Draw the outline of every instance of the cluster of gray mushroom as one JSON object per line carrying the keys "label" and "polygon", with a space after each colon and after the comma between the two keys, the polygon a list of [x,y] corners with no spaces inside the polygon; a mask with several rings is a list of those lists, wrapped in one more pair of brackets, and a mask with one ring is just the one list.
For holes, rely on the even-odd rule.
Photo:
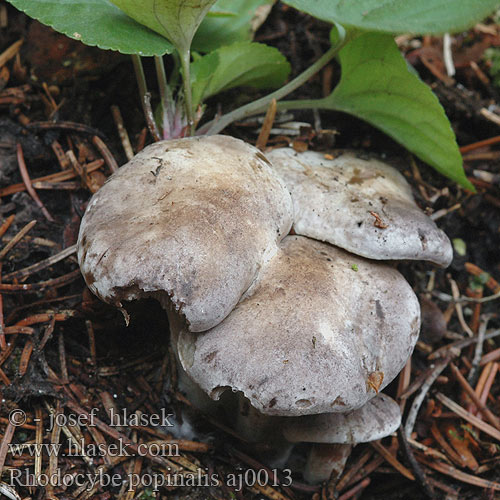
{"label": "cluster of gray mushroom", "polygon": [[304,475],[311,482],[322,481],[342,468],[353,444],[379,439],[396,431],[401,419],[398,404],[379,392],[398,375],[412,353],[420,328],[420,307],[412,288],[389,260],[419,258],[446,267],[453,257],[449,239],[415,203],[409,185],[397,170],[379,161],[346,152],[334,158],[317,152],[298,153],[285,147],[263,154],[251,145],[227,136],[209,136],[158,142],[147,147],[111,177],[91,199],[81,225],[78,246],[78,260],[88,286],[101,299],[123,309],[124,301],[155,297],[167,311],[182,386],[195,405],[209,412],[222,398],[237,432],[248,442],[272,442],[284,456],[294,442],[313,442]]}

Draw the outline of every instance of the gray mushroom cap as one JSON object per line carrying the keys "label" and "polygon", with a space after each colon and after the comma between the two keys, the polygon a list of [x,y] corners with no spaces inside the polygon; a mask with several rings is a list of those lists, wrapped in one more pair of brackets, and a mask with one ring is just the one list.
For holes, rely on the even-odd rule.
{"label": "gray mushroom cap", "polygon": [[409,285],[397,270],[385,264],[366,260],[324,243],[298,236],[288,236],[282,241],[279,252],[260,273],[257,281],[227,318],[215,328],[200,334],[180,333],[177,346],[179,358],[183,368],[196,384],[214,399],[218,399],[224,390],[241,391],[262,414],[287,416],[350,411],[362,406],[397,375],[407,361],[417,340],[420,320],[418,300]]}
{"label": "gray mushroom cap", "polygon": [[359,409],[346,413],[337,413],[310,415],[287,419],[282,423],[284,437],[291,442],[299,442],[353,444],[374,441],[390,435],[398,429],[401,423],[401,415],[399,405],[388,396],[382,393],[369,401]]}
{"label": "gray mushroom cap", "polygon": [[410,187],[402,175],[394,168],[374,159],[363,159],[351,153],[345,153],[334,159],[326,159],[324,154],[317,152],[296,153],[292,148],[281,148],[270,151],[266,155],[291,192],[294,208],[294,229],[296,233],[334,244],[349,251],[368,258],[381,260],[396,259],[427,260],[444,267],[451,263],[453,256],[452,246],[446,234],[438,228],[432,220],[419,209],[413,198]]}
{"label": "gray mushroom cap", "polygon": [[116,172],[92,198],[82,221],[78,242],[78,257],[81,269],[89,288],[104,301],[120,306],[122,301],[154,296],[164,303],[169,298],[176,310],[184,315],[192,331],[206,330],[217,324],[230,312],[253,281],[258,271],[277,251],[277,244],[289,231],[292,221],[292,206],[289,193],[272,170],[269,163],[257,149],[239,140],[224,135],[157,142],[149,146]]}

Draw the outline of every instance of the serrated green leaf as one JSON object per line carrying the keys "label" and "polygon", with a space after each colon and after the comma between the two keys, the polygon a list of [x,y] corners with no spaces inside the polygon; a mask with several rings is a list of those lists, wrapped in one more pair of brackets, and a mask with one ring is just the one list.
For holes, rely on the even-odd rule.
{"label": "serrated green leaf", "polygon": [[[239,41],[251,41],[256,27],[252,25],[252,21],[256,18],[257,9],[273,5],[275,0],[218,0],[200,26],[193,40],[192,49],[203,53],[210,52],[220,47]],[[225,16],[211,16],[212,12],[224,12]]]}
{"label": "serrated green leaf", "polygon": [[195,108],[205,99],[222,91],[239,86],[250,86],[256,88],[275,88],[283,84],[290,72],[290,66],[286,59],[276,48],[257,43],[245,42],[236,42],[196,59],[191,65],[191,83],[193,95],[193,104]]}
{"label": "serrated green leaf", "polygon": [[156,32],[162,35],[172,42],[180,53],[187,52],[190,48],[193,37],[201,22],[209,10],[216,0],[110,0],[132,18]]}
{"label": "serrated green leaf", "polygon": [[465,187],[474,190],[466,177],[462,165],[462,158],[456,142],[454,133],[441,105],[428,86],[408,70],[406,62],[391,36],[374,33],[366,33],[353,40],[340,51],[340,58],[342,73],[340,82],[329,97],[321,100],[321,107],[346,112],[365,120],[386,133],[437,170]]}
{"label": "serrated green leaf", "polygon": [[161,55],[171,53],[173,49],[172,45],[166,39],[130,18],[117,7],[106,0],[7,0],[15,7],[32,17],[73,39],[79,40],[86,44],[104,49],[115,50],[125,54],[137,54],[145,56]]}
{"label": "serrated green leaf", "polygon": [[420,0],[416,1],[406,0],[282,0],[287,4],[322,20],[339,23],[360,28],[366,30],[378,31],[390,33],[404,33],[441,34],[447,32],[458,32],[469,28],[492,13],[500,4],[499,0]]}

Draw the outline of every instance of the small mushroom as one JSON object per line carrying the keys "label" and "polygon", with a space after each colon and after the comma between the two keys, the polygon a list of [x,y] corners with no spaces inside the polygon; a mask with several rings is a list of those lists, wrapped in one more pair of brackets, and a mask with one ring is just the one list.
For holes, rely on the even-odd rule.
{"label": "small mushroom", "polygon": [[337,479],[342,472],[352,449],[356,444],[378,440],[391,434],[399,428],[401,421],[400,409],[396,402],[386,395],[381,393],[369,401],[359,409],[346,413],[335,413],[311,415],[283,420],[283,432],[285,439],[293,443],[301,442],[316,443],[311,446],[304,472],[305,479],[312,484],[327,480],[332,477],[332,471]]}
{"label": "small mushroom", "polygon": [[427,215],[420,210],[414,201],[410,187],[402,175],[393,167],[374,159],[364,159],[351,153],[344,153],[334,159],[327,159],[324,154],[310,151],[299,153],[290,148],[278,148],[266,154],[277,173],[281,176],[291,193],[294,206],[294,233],[330,243],[362,256],[379,260],[398,259],[427,260],[444,267],[450,265],[454,251],[448,238]]}
{"label": "small mushroom", "polygon": [[420,321],[418,300],[408,284],[398,271],[388,265],[367,260],[326,244],[299,236],[289,236],[282,241],[279,253],[262,269],[256,282],[224,321],[209,331],[197,334],[182,331],[178,336],[178,354],[184,370],[212,399],[218,399],[225,390],[241,391],[255,409],[266,415],[288,416],[351,411],[362,406],[387,385],[402,369],[412,351],[418,335]]}
{"label": "small mushroom", "polygon": [[113,175],[90,201],[82,221],[78,242],[78,257],[82,273],[90,289],[103,300],[121,307],[123,301],[153,296],[165,305],[170,301],[178,312],[184,315],[192,332],[210,329],[224,319],[254,280],[259,270],[277,251],[277,244],[289,231],[292,221],[292,208],[290,195],[272,170],[268,161],[257,149],[240,140],[225,136],[210,136],[158,142],[147,147]]}

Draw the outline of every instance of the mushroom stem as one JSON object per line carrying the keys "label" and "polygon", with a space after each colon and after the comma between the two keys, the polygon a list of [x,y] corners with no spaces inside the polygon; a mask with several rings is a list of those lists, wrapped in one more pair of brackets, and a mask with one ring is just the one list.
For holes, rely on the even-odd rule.
{"label": "mushroom stem", "polygon": [[176,359],[178,382],[178,390],[185,394],[194,407],[207,415],[213,415],[217,409],[218,404],[214,401],[190,378],[182,367],[178,359]]}
{"label": "mushroom stem", "polygon": [[252,406],[247,398],[246,399],[242,393],[237,394],[238,400],[238,407],[237,418],[235,424],[235,428],[242,439],[249,442],[263,442],[271,433],[275,434],[275,426],[279,417],[274,418],[263,414],[258,411]]}
{"label": "mushroom stem", "polygon": [[305,479],[308,483],[315,484],[332,479],[336,482],[339,478],[343,471],[346,463],[352,451],[353,445],[349,444],[321,444],[312,444],[308,457],[303,474]]}
{"label": "mushroom stem", "polygon": [[174,311],[171,305],[163,302],[162,305],[167,313],[169,323],[170,337],[170,343],[175,357],[178,380],[178,389],[187,396],[188,400],[192,403],[194,407],[206,414],[214,414],[218,404],[210,398],[189,376],[183,368],[179,358],[178,347],[178,342],[179,336],[183,330],[187,330],[184,319]]}
{"label": "mushroom stem", "polygon": [[282,417],[264,415],[254,408],[249,401],[242,393],[237,393],[238,408],[236,421],[234,425],[236,431],[241,438],[248,443],[249,451],[258,455],[268,466],[282,468],[288,459],[293,448],[293,444],[285,440],[280,430],[281,428],[280,424]]}

